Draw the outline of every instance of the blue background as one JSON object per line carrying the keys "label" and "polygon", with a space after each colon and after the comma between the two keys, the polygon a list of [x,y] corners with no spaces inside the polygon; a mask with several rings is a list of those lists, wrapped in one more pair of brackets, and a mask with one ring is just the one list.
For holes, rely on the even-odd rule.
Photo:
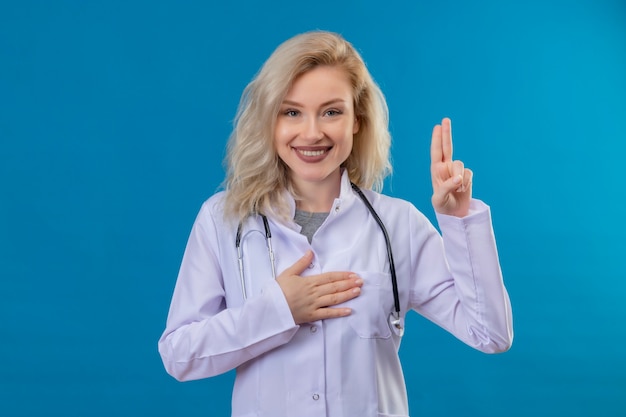
{"label": "blue background", "polygon": [[386,192],[412,201],[430,217],[429,144],[431,127],[447,115],[454,121],[455,155],[475,171],[475,195],[491,204],[505,279],[514,306],[515,342],[508,354],[489,356],[470,349],[413,313],[401,351],[413,416],[626,416],[626,338],[624,209],[626,129],[626,5],[623,0],[537,1],[344,1],[340,2],[60,1],[0,1],[0,411],[5,416],[229,416],[232,373],[206,380],[179,384],[165,373],[156,349],[187,236],[200,204],[218,188],[223,176],[221,161],[241,91],[273,49],[286,38],[309,29],[338,30],[360,50],[389,101],[395,174],[386,184]]}

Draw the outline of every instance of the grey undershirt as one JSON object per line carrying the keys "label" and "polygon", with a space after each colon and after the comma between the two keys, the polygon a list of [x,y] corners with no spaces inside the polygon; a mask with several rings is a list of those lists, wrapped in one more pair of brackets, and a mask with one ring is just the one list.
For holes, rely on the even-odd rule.
{"label": "grey undershirt", "polygon": [[316,212],[309,212],[303,211],[296,209],[295,214],[294,220],[296,224],[300,225],[302,228],[300,233],[307,237],[310,244],[312,242],[312,238],[315,233],[326,219],[329,213],[323,212],[318,213]]}

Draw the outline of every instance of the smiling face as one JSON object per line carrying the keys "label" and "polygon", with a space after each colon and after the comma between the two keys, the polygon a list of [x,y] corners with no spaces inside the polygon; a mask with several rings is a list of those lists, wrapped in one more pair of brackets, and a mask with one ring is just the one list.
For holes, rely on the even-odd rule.
{"label": "smiling face", "polygon": [[352,88],[347,74],[338,67],[320,66],[303,74],[296,79],[281,104],[276,123],[274,137],[274,145],[281,160],[288,166],[291,180],[296,189],[302,191],[315,186],[331,187],[338,190],[340,183],[340,166],[348,157],[352,151],[353,135],[358,131],[359,125],[355,117]]}

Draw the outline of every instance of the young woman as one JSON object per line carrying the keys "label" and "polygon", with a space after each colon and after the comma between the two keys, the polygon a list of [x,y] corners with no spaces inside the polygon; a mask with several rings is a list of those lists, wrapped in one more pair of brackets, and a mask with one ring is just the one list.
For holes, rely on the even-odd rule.
{"label": "young woman", "polygon": [[198,214],[184,254],[165,329],[158,346],[167,372],[179,380],[194,380],[237,369],[232,401],[232,416],[343,416],[408,416],[407,396],[398,355],[405,314],[413,309],[477,349],[489,353],[506,351],[513,341],[510,302],[503,283],[488,205],[472,198],[472,172],[460,161],[453,160],[450,119],[445,119],[433,129],[431,151],[432,201],[442,235],[411,203],[377,193],[390,169],[388,119],[386,101],[354,48],[338,34],[311,31],[288,40],[277,48],[244,92],[228,147],[226,189],[207,200]]}

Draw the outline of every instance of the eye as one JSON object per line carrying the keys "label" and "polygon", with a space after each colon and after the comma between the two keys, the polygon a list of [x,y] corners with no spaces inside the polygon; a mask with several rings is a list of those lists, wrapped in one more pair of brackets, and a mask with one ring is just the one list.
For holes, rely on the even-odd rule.
{"label": "eye", "polygon": [[326,117],[327,116],[337,116],[343,114],[343,113],[341,110],[337,109],[330,109],[325,112]]}
{"label": "eye", "polygon": [[295,117],[299,115],[300,114],[298,110],[292,109],[287,109],[282,112],[283,115],[289,117]]}

